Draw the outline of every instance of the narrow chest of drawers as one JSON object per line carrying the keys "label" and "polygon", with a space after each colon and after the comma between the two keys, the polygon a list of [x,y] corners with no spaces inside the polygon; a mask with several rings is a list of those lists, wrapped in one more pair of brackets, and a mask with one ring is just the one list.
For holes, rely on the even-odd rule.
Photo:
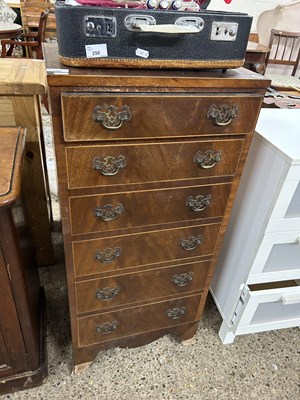
{"label": "narrow chest of drawers", "polygon": [[[175,335],[182,341],[191,339],[196,333],[207,295],[215,264],[249,147],[265,89],[269,81],[244,70],[222,72],[178,71],[129,71],[70,69],[68,75],[48,75],[57,163],[66,263],[73,350],[73,362],[76,369],[91,362],[100,350],[115,346],[135,346],[147,343],[167,333]],[[58,63],[56,56],[46,45],[46,65],[51,68]]]}

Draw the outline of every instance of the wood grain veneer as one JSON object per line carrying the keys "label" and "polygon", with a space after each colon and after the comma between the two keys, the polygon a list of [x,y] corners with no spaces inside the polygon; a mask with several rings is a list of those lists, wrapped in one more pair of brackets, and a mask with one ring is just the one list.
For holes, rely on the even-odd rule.
{"label": "wood grain veneer", "polygon": [[[201,257],[211,257],[214,251],[215,240],[218,234],[220,227],[220,223],[215,224],[208,224],[186,228],[172,229],[165,230],[161,229],[154,232],[147,232],[136,234],[129,234],[127,233],[109,238],[91,240],[77,241],[73,242],[74,273],[76,277],[107,273],[111,272],[118,273],[126,272],[126,269],[157,265],[158,268],[167,263],[172,263],[176,260],[184,261]],[[191,237],[200,237],[202,241],[192,249],[187,250],[180,246],[180,242]],[[101,262],[101,253],[105,251],[111,253],[108,249],[112,250],[119,249],[116,253],[120,256],[114,256],[110,262],[104,260],[110,257],[103,257]]]}
{"label": "wood grain veneer", "polygon": [[[167,333],[175,335],[182,341],[190,340],[196,333],[223,238],[265,90],[270,81],[243,69],[220,71],[183,70],[179,71],[70,68],[67,74],[48,74],[62,216],[72,334],[73,362],[75,371],[85,369],[101,349],[117,346],[136,346],[150,342]],[[102,110],[109,106],[113,121],[116,112],[125,110],[126,118],[116,129],[107,129],[101,121],[95,122],[95,109]],[[105,176],[93,166],[94,158],[117,157],[124,156],[115,175]],[[193,161],[198,150],[204,152],[221,150],[222,156],[202,169]],[[67,69],[59,62],[56,46],[45,44],[46,67]],[[201,196],[211,196],[202,211],[192,211],[189,197]],[[193,279],[182,287],[175,287],[171,280],[174,275],[186,274],[193,271]],[[102,208],[121,205],[118,213],[104,222]],[[216,108],[221,121],[211,117],[211,108]],[[187,249],[182,248],[180,241],[187,238]],[[173,318],[168,317],[169,308]]]}
{"label": "wood grain veneer", "polygon": [[[178,94],[174,95],[158,94],[128,95],[123,94],[118,96],[107,94],[71,94],[63,93],[62,98],[62,104],[64,135],[65,141],[87,141],[128,139],[199,136],[215,134],[239,134],[243,132],[249,133],[254,129],[255,117],[261,100],[259,96],[255,94],[244,96],[235,93],[229,97],[221,93],[217,95],[205,94]],[[120,109],[124,106],[128,106],[131,111],[131,120],[124,122],[120,129],[113,131],[106,130],[100,123],[94,121],[92,116],[95,107],[102,106],[113,105]],[[238,111],[237,115],[228,126],[216,126],[212,119],[206,118],[211,105],[222,106],[225,102],[229,107],[238,106]],[[188,120],[184,117],[188,115]]]}
{"label": "wood grain veneer", "polygon": [[0,314],[0,394],[6,393],[36,386],[42,384],[47,375],[47,370],[45,346],[45,334],[44,295],[40,283],[31,232],[27,222],[26,203],[21,191],[22,183],[25,142],[25,129],[16,127],[0,127],[0,135],[1,139],[0,150],[0,287],[1,291]]}
{"label": "wood grain veneer", "polygon": [[[92,232],[110,231],[118,229],[128,229],[140,226],[152,226],[158,224],[162,225],[176,221],[200,221],[206,218],[218,217],[222,217],[224,213],[231,185],[229,184],[214,184],[216,185],[190,187],[147,191],[147,190],[135,192],[123,193],[115,193],[111,194],[75,197],[70,197],[70,214],[72,231],[73,235]],[[101,210],[110,205],[115,209],[123,208],[119,215],[114,219],[108,222],[95,215],[95,211],[98,206]],[[200,211],[195,211],[187,203],[189,198],[196,199],[198,195],[208,199],[208,204]],[[78,216],[83,216],[83,218],[78,218]]]}
{"label": "wood grain veneer", "polygon": [[[94,343],[106,341],[116,338],[128,336],[184,323],[197,320],[198,316],[197,314],[199,305],[200,295],[192,295],[194,296],[184,297],[177,299],[154,303],[148,305],[130,308],[125,308],[118,311],[102,313],[94,316],[82,317],[78,319],[78,333],[80,345],[90,345]],[[116,321],[116,328],[108,333],[97,332],[97,327],[106,324],[110,324]],[[178,309],[180,310],[185,309],[185,313],[179,318],[173,318],[168,316],[168,311],[174,310],[175,316]]]}
{"label": "wood grain veneer", "polygon": [[[203,289],[206,279],[210,261],[203,262],[172,267],[163,268],[116,276],[108,278],[103,278],[77,282],[76,285],[76,291],[77,309],[79,314],[87,312],[102,311],[122,305],[128,305],[135,303],[169,297],[179,296],[188,292],[198,291]],[[105,298],[106,294],[109,298]]]}
{"label": "wood grain veneer", "polygon": [[[244,139],[228,139],[226,140],[181,142],[153,143],[119,144],[111,145],[66,147],[66,152],[69,188],[84,188],[102,186],[109,186],[121,184],[135,184],[151,182],[193,179],[208,177],[229,176],[234,176],[238,162],[244,143]],[[118,168],[115,175],[107,176],[100,170],[95,169],[95,163],[100,159],[103,163],[107,157],[113,157],[111,164],[117,162],[121,157],[125,159],[125,166]],[[194,159],[200,151],[203,157],[208,150],[221,156],[214,168],[204,168]],[[104,166],[102,171],[107,172],[108,168]]]}

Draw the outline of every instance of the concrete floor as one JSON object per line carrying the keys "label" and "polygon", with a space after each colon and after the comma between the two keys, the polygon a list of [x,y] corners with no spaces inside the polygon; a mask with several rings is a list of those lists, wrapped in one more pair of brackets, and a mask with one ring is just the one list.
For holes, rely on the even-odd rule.
{"label": "concrete floor", "polygon": [[48,321],[47,334],[48,360],[49,375],[47,380],[42,386],[16,393],[3,396],[4,399],[74,400],[78,399],[117,400],[236,400],[254,399],[267,400],[300,399],[300,328],[280,330],[237,337],[233,345],[223,345],[218,336],[221,318],[211,297],[208,298],[203,317],[198,330],[195,343],[189,346],[183,346],[170,336],[166,336],[148,345],[132,349],[114,349],[100,352],[92,365],[86,372],[74,375],[71,371],[71,344],[64,267],[60,235],[58,231],[54,235],[57,254],[57,262],[54,266],[44,267],[40,270],[42,282],[46,292]]}
{"label": "concrete floor", "polygon": [[133,349],[114,349],[100,352],[92,365],[86,372],[74,375],[71,371],[71,345],[62,242],[61,238],[59,209],[57,200],[54,168],[55,164],[52,151],[49,123],[49,118],[45,117],[46,143],[48,154],[54,214],[56,221],[54,227],[53,238],[56,255],[56,262],[54,266],[40,268],[41,279],[46,293],[48,326],[47,331],[48,365],[49,373],[47,381],[39,387],[0,397],[4,399],[74,400],[78,399],[117,400],[243,400],[251,399],[270,400],[300,400],[300,328],[287,329],[241,336],[237,337],[234,344],[223,345],[217,335],[222,321],[219,313],[211,297],[208,298],[203,317],[200,323],[195,343],[189,346],[183,346],[170,336],[166,336],[148,345]]}

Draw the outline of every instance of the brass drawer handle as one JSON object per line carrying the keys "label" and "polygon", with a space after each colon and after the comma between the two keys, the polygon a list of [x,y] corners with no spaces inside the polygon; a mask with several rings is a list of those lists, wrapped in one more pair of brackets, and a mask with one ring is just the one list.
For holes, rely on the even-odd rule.
{"label": "brass drawer handle", "polygon": [[102,263],[108,263],[113,262],[116,258],[120,257],[122,253],[122,249],[119,247],[117,247],[113,249],[111,248],[106,248],[103,250],[96,250],[95,254],[95,258],[96,260],[101,262]]}
{"label": "brass drawer handle", "polygon": [[172,278],[172,284],[173,282],[176,286],[181,287],[185,286],[191,282],[192,282],[193,278],[193,273],[191,272],[187,273],[181,273],[180,275],[174,274]]}
{"label": "brass drawer handle", "polygon": [[210,206],[211,196],[211,195],[204,196],[202,195],[195,196],[197,197],[190,196],[187,198],[186,205],[190,207],[192,211],[198,212],[203,211],[209,204]]}
{"label": "brass drawer handle", "polygon": [[208,112],[207,113],[207,117],[212,120],[215,125],[221,126],[225,126],[230,124],[232,120],[233,119],[237,116],[238,112],[238,108],[236,105],[230,106],[226,104],[219,106],[212,104],[209,108]]}
{"label": "brass drawer handle", "polygon": [[204,154],[200,151],[199,151],[195,154],[194,161],[198,166],[204,169],[206,169],[213,168],[216,164],[218,162],[221,160],[221,156],[222,154],[221,150],[215,152],[212,150],[207,150]]}
{"label": "brass drawer handle", "polygon": [[96,331],[97,333],[108,334],[112,332],[117,329],[118,323],[117,321],[113,321],[111,322],[106,322],[103,324],[97,324],[96,327]]}
{"label": "brass drawer handle", "polygon": [[120,289],[118,286],[114,286],[116,287],[110,288],[97,289],[95,294],[97,299],[100,300],[110,300],[114,298],[120,291]]}
{"label": "brass drawer handle", "polygon": [[109,204],[102,207],[98,206],[94,209],[94,216],[98,218],[100,218],[105,221],[110,221],[115,219],[125,211],[123,204],[119,203],[114,207],[113,205]]}
{"label": "brass drawer handle", "polygon": [[179,318],[183,316],[186,312],[186,307],[183,306],[181,307],[169,309],[167,311],[167,316],[172,319],[174,320]]}
{"label": "brass drawer handle", "polygon": [[98,171],[102,173],[102,175],[107,176],[111,176],[116,175],[119,171],[121,169],[125,167],[126,165],[126,161],[125,156],[121,155],[116,158],[111,156],[108,156],[103,158],[96,156],[93,160],[93,168]]}
{"label": "brass drawer handle", "polygon": [[199,236],[191,236],[184,239],[181,239],[179,243],[181,247],[185,250],[189,250],[187,251],[193,250],[204,241],[202,235],[197,235]]}
{"label": "brass drawer handle", "polygon": [[131,112],[129,107],[125,104],[120,110],[118,107],[111,105],[108,106],[96,106],[93,111],[92,117],[95,122],[101,123],[106,128],[110,130],[116,130],[122,126],[123,122],[131,120]]}

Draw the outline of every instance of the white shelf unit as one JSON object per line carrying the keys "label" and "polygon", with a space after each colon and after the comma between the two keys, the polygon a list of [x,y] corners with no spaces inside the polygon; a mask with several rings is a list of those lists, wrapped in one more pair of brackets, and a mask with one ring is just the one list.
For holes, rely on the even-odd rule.
{"label": "white shelf unit", "polygon": [[232,214],[211,285],[211,293],[223,319],[219,334],[223,343],[232,343],[237,335],[296,326],[300,326],[300,109],[262,109],[257,123],[256,130],[235,201]]}

